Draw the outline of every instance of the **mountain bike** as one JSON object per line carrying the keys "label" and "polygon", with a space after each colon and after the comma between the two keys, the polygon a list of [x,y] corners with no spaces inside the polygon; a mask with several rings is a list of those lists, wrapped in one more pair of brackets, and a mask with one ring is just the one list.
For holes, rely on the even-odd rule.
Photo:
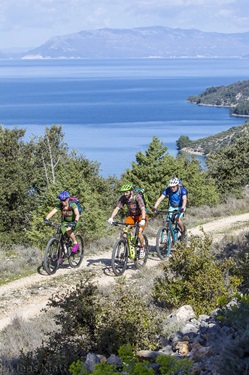
{"label": "mountain bike", "polygon": [[[145,234],[143,234],[144,238],[144,257],[140,259],[140,254],[141,246],[139,242],[138,234],[139,230],[139,222],[132,226],[129,224],[121,222],[113,222],[113,225],[118,226],[122,226],[126,227],[122,229],[120,239],[118,239],[114,245],[112,253],[112,258],[111,262],[113,271],[116,276],[122,275],[125,271],[127,267],[129,259],[134,262],[135,268],[138,269],[142,268],[146,264],[148,257],[148,240]],[[132,231],[133,227],[135,230],[134,236]]]}
{"label": "mountain bike", "polygon": [[157,211],[158,214],[166,214],[166,217],[164,225],[160,227],[157,233],[156,238],[156,250],[158,255],[161,260],[165,259],[175,247],[176,243],[179,239],[180,235],[180,229],[177,224],[176,217],[180,212],[179,210],[170,211],[166,210],[168,211]]}
{"label": "mountain bike", "polygon": [[[55,224],[51,222],[48,225],[55,227],[55,232],[53,236],[49,240],[46,246],[43,263],[43,267],[46,272],[50,275],[54,274],[58,269],[61,263],[66,259],[67,259],[70,266],[74,268],[79,267],[82,262],[84,254],[84,241],[82,236],[76,230],[75,234],[76,240],[79,245],[79,247],[76,253],[72,253],[71,250],[73,245],[72,240],[65,234],[64,236],[61,230],[61,224]],[[70,222],[67,226],[71,226]]]}

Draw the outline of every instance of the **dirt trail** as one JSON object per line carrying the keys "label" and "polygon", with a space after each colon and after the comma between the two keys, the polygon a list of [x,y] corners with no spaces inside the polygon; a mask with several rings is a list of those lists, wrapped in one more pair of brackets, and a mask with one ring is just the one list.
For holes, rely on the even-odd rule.
{"label": "dirt trail", "polygon": [[[10,324],[13,318],[18,317],[26,320],[37,316],[45,306],[48,300],[52,295],[73,283],[73,279],[85,270],[93,270],[96,274],[96,279],[99,285],[107,285],[116,281],[110,266],[111,248],[107,251],[93,256],[85,256],[79,269],[71,269],[66,264],[53,275],[49,276],[41,269],[36,274],[11,282],[0,287],[0,296],[1,300],[0,311],[0,330]],[[188,235],[202,235],[201,226],[206,233],[212,234],[214,241],[220,241],[224,235],[241,231],[245,231],[246,225],[249,221],[249,213],[245,214],[232,216],[216,220],[188,230]],[[152,267],[161,262],[158,257],[150,255],[147,263],[147,267]],[[134,272],[134,268],[130,267],[125,273],[126,278],[131,277]],[[151,238],[148,243],[151,247],[155,246],[155,238]]]}

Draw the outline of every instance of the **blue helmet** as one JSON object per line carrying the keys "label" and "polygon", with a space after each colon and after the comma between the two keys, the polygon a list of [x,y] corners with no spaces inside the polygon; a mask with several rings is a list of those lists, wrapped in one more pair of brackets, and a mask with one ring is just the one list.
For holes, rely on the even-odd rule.
{"label": "blue helmet", "polygon": [[61,194],[58,195],[58,199],[62,200],[61,201],[65,200],[70,197],[70,195],[67,191],[63,191],[59,193]]}

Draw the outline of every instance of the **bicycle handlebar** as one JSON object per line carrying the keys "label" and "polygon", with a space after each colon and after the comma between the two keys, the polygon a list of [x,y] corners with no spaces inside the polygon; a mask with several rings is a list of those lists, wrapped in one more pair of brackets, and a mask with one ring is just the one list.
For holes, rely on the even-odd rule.
{"label": "bicycle handlebar", "polygon": [[139,226],[139,222],[137,222],[134,224],[130,224],[122,222],[118,222],[116,221],[115,223],[115,220],[112,224],[112,225],[117,226],[121,225],[126,226],[130,226],[134,227]]}
{"label": "bicycle handlebar", "polygon": [[[61,225],[60,223],[56,223],[50,222],[49,221],[44,225],[51,226],[52,226],[58,229],[62,226]],[[72,225],[72,221],[71,223],[66,224],[62,224],[67,227],[68,227]]]}

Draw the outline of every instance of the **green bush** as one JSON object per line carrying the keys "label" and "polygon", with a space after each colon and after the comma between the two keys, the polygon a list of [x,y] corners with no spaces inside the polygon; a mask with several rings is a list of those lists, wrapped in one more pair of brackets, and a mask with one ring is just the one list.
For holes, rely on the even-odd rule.
{"label": "green bush", "polygon": [[142,349],[155,348],[156,344],[156,336],[161,330],[160,322],[155,313],[151,311],[137,291],[124,285],[116,285],[111,296],[107,295],[103,295],[99,293],[97,287],[92,281],[92,275],[86,275],[79,285],[77,285],[73,291],[64,291],[63,293],[56,295],[51,299],[48,307],[58,308],[59,312],[55,317],[55,322],[59,329],[51,334],[47,343],[34,351],[26,354],[22,353],[20,360],[20,364],[24,368],[31,368],[27,374],[32,375],[34,374],[45,375],[49,369],[51,375],[68,374],[69,365],[80,358],[83,358],[90,351],[108,356],[111,354],[117,354],[119,347],[128,343],[134,346],[135,350]]}
{"label": "green bush", "polygon": [[234,294],[242,279],[235,275],[235,263],[231,258],[223,261],[214,257],[211,251],[211,238],[206,235],[202,238],[192,236],[188,245],[181,244],[178,248],[164,265],[164,275],[156,279],[154,285],[154,300],[161,305],[170,309],[177,308],[185,304],[191,305],[197,314],[208,314],[220,305],[221,299],[228,301]]}
{"label": "green bush", "polygon": [[185,358],[180,360],[168,355],[162,355],[157,358],[156,362],[161,365],[160,366],[160,371],[162,375],[166,374],[169,375],[181,374],[184,375],[189,375],[193,374],[191,369],[193,365],[193,361],[186,359]]}
{"label": "green bush", "polygon": [[[128,344],[120,347],[118,354],[121,359],[123,363],[122,373],[124,373],[127,375],[154,375],[155,373],[151,363],[146,361],[140,361],[137,356],[134,346]],[[188,375],[192,374],[191,369],[193,361],[186,359],[179,360],[171,356],[162,355],[157,358],[156,362],[160,365],[159,370],[161,374],[173,375],[177,374]],[[100,363],[95,366],[94,371],[90,374],[95,375],[111,375],[120,374],[120,372],[115,366],[105,363]],[[78,361],[71,364],[69,370],[72,375],[88,375],[89,373],[84,365],[82,361]]]}

